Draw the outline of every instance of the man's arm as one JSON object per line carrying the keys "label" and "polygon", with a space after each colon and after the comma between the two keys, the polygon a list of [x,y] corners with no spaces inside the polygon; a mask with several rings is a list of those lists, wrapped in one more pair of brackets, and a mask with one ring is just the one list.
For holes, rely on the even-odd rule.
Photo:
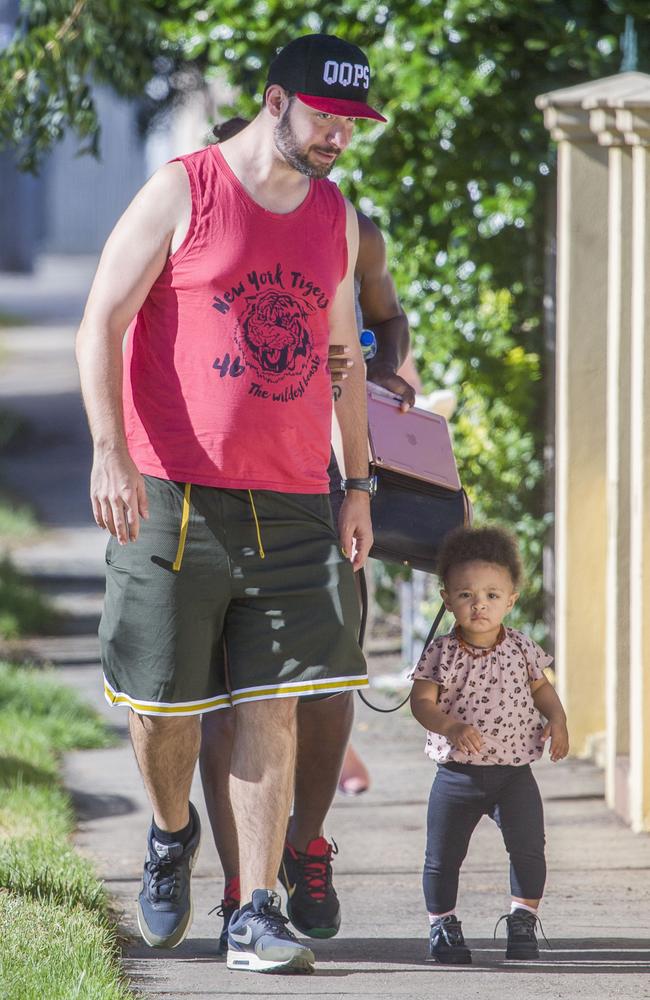
{"label": "man's arm", "polygon": [[[347,347],[353,364],[346,379],[337,386],[335,412],[341,434],[346,478],[365,478],[369,475],[365,371],[358,338],[354,306],[354,270],[358,247],[358,224],[354,208],[346,201],[346,233],[348,253],[348,270],[335,295],[329,314],[330,330],[330,343]],[[350,489],[344,500],[339,521],[339,530],[342,547],[345,553],[352,558],[354,570],[360,569],[365,562],[372,545],[372,531],[370,519],[370,498],[367,493]]]}
{"label": "man's arm", "polygon": [[186,172],[181,163],[172,163],[160,169],[136,196],[109,237],[102,254],[77,337],[76,348],[82,391],[94,448],[90,493],[94,517],[100,527],[107,528],[122,544],[137,540],[140,516],[148,516],[144,481],[129,455],[126,442],[122,406],[122,344],[125,331],[144,301],[151,286],[163,269],[168,256],[182,241],[191,217],[191,199]]}
{"label": "man's arm", "polygon": [[402,409],[406,410],[415,403],[415,390],[396,373],[405,360],[409,350],[410,338],[407,318],[399,302],[395,286],[387,265],[386,248],[382,233],[370,219],[357,210],[359,226],[359,251],[356,268],[356,276],[360,283],[359,301],[362,312],[364,325],[375,333],[377,344],[377,354],[367,363],[367,378],[402,397]]}
{"label": "man's arm", "polygon": [[[380,231],[373,222],[357,210],[357,217],[359,225],[359,250],[354,274],[360,285],[359,301],[362,313],[364,326],[374,331],[377,342],[377,355],[367,363],[367,374],[369,380],[387,389],[402,399],[401,409],[405,411],[415,403],[415,389],[397,373],[408,353],[410,338],[407,318],[399,302],[394,283],[387,266],[385,242]],[[345,380],[352,365],[348,349],[340,345],[331,345],[329,363],[333,383]]]}

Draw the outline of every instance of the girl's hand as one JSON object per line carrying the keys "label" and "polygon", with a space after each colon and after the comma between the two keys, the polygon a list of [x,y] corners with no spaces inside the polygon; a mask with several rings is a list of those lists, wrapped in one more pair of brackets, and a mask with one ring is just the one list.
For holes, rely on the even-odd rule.
{"label": "girl's hand", "polygon": [[554,762],[562,759],[567,756],[569,749],[569,739],[567,727],[565,721],[559,721],[555,722],[547,722],[543,730],[542,737],[544,741],[550,739],[550,759]]}
{"label": "girl's hand", "polygon": [[459,722],[452,724],[444,734],[447,739],[455,749],[471,755],[479,753],[483,745],[483,741],[481,735],[477,729],[471,725]]}

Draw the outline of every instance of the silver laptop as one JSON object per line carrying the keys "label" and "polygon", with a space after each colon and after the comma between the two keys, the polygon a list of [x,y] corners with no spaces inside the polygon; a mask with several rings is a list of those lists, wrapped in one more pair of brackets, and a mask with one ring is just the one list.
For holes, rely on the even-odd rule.
{"label": "silver laptop", "polygon": [[376,466],[411,476],[453,490],[459,490],[461,487],[446,420],[442,416],[417,408],[412,408],[405,413],[401,412],[399,399],[381,387],[367,383],[368,397],[369,446],[372,461]]}

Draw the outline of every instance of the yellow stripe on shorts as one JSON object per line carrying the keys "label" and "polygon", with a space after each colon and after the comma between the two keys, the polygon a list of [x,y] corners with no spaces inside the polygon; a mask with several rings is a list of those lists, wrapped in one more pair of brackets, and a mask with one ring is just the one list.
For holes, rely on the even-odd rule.
{"label": "yellow stripe on shorts", "polygon": [[104,690],[105,698],[111,706],[123,706],[128,707],[138,714],[171,716],[176,715],[192,715],[223,708],[231,707],[231,700],[228,694],[220,695],[214,698],[195,702],[187,702],[175,704],[167,703],[145,702],[139,701],[122,692],[115,692],[108,682],[104,679]]}

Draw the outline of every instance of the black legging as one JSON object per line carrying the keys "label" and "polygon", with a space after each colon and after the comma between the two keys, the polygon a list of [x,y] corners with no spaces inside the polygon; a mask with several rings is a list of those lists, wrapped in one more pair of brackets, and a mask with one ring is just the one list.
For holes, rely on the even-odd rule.
{"label": "black legging", "polygon": [[529,766],[491,765],[480,766],[452,762],[439,766],[431,791],[428,810],[427,843],[423,876],[423,887],[428,913],[446,913],[456,906],[460,867],[466,855],[471,836],[482,815],[486,814],[495,820],[501,831],[510,859],[510,882],[512,895],[524,899],[538,899],[542,897],[545,881],[544,833],[543,810],[539,789]]}

